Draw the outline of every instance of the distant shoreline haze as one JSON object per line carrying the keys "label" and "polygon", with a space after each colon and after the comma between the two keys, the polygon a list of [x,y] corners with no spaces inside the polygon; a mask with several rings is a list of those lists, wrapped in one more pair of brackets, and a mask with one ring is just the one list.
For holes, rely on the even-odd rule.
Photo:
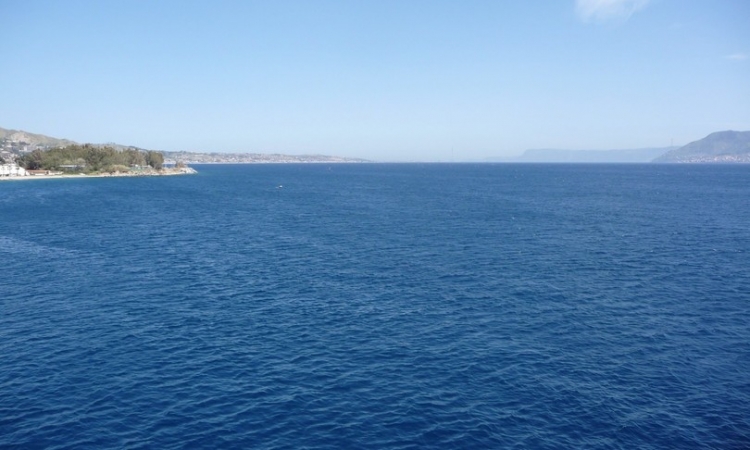
{"label": "distant shoreline haze", "polygon": [[514,160],[517,162],[542,162],[549,163],[553,162],[568,163],[645,163],[653,161],[656,158],[678,147],[666,147],[662,148],[627,149],[621,150],[574,150],[552,149],[534,149],[526,150],[521,156]]}
{"label": "distant shoreline haze", "polygon": [[[537,149],[530,149],[516,157],[497,157],[489,156],[480,162],[568,163],[750,163],[750,131],[730,131],[714,132],[704,138],[680,147],[675,146],[633,149],[601,150]],[[315,154],[309,155],[300,155],[273,153],[229,153],[186,151],[160,151],[164,156],[165,161],[175,161],[198,164],[213,163],[298,163],[321,162],[325,163],[378,162],[359,158]],[[23,131],[0,128],[0,158],[6,162],[12,162],[21,156],[35,150],[45,151],[54,148],[78,144],[70,140],[60,139]],[[118,144],[108,143],[106,144],[86,144],[96,147],[110,147],[118,151],[154,151]]]}

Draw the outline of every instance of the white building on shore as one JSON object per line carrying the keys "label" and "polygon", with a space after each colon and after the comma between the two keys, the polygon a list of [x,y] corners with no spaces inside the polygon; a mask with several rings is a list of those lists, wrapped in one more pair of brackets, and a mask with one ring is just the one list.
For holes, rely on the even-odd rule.
{"label": "white building on shore", "polygon": [[24,176],[28,176],[27,171],[23,168],[14,163],[8,164],[0,164],[0,177],[7,177]]}

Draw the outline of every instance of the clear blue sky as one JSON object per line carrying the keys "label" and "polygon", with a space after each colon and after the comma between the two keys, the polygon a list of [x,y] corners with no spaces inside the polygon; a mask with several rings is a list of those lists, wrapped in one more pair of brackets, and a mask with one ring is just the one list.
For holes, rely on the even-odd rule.
{"label": "clear blue sky", "polygon": [[73,1],[0,0],[0,87],[0,126],[85,142],[114,142],[161,150],[244,152],[319,153],[382,160],[458,161],[517,155],[529,148],[610,149],[682,145],[719,130],[750,130],[750,0],[487,0],[379,0],[149,1],[145,0]]}

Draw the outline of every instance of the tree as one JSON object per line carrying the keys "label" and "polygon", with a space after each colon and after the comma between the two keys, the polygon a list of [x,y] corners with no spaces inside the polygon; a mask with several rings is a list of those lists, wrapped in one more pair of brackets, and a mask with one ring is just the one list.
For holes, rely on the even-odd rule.
{"label": "tree", "polygon": [[136,149],[127,149],[123,151],[123,164],[130,166],[145,166],[146,162],[145,158],[142,152],[141,152]]}
{"label": "tree", "polygon": [[130,149],[123,151],[118,151],[111,147],[99,147],[89,144],[83,145],[72,145],[47,150],[49,151],[36,150],[19,158],[18,163],[28,170],[46,169],[51,170],[61,170],[62,166],[75,166],[76,170],[81,170],[85,172],[94,172],[118,170],[122,171],[124,167],[149,165],[158,170],[162,169],[164,158],[162,154],[154,151],[142,152],[135,149]]}
{"label": "tree", "polygon": [[162,153],[154,151],[148,151],[146,154],[146,161],[148,165],[157,170],[161,170],[163,166],[164,158]]}
{"label": "tree", "polygon": [[19,157],[17,161],[19,165],[27,170],[37,170],[41,169],[44,161],[44,155],[42,151],[37,149],[29,153]]}
{"label": "tree", "polygon": [[105,164],[105,154],[97,148],[88,144],[84,145],[85,151],[85,158],[87,166],[90,170],[95,171],[99,171]]}

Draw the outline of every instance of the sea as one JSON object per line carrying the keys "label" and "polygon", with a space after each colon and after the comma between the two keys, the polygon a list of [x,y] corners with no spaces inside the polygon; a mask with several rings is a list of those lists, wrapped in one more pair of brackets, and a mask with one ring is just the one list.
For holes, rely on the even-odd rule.
{"label": "sea", "polygon": [[750,449],[750,165],[570,164],[445,164],[303,164],[199,165],[195,176],[59,179],[0,182],[0,448],[5,449],[563,449]]}

